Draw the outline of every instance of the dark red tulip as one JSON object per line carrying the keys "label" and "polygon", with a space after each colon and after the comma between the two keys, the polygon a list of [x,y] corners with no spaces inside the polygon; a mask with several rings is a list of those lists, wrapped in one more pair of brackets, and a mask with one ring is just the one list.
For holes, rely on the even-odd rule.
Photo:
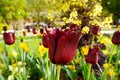
{"label": "dark red tulip", "polygon": [[75,24],[72,24],[70,27],[70,29],[75,30],[79,29],[77,28],[79,27]]}
{"label": "dark red tulip", "polygon": [[59,64],[66,64],[70,62],[73,58],[75,55],[78,43],[81,37],[81,32],[77,29],[72,28],[72,29],[63,30],[59,28],[55,28],[51,29],[46,28],[46,33],[43,34],[43,44],[46,48],[46,45],[49,49],[49,57],[52,63]]}
{"label": "dark red tulip", "polygon": [[43,28],[40,28],[40,33],[43,34],[44,30],[43,32]]}
{"label": "dark red tulip", "polygon": [[30,27],[28,25],[26,28],[28,32],[31,32]]}
{"label": "dark red tulip", "polygon": [[95,35],[97,35],[100,31],[100,27],[98,26],[93,26],[91,30],[91,32]]}
{"label": "dark red tulip", "polygon": [[3,31],[7,31],[7,27],[5,25],[3,28]]}
{"label": "dark red tulip", "polygon": [[14,32],[4,32],[3,35],[4,40],[5,44],[10,45],[14,44],[15,40],[15,37]]}
{"label": "dark red tulip", "polygon": [[51,24],[51,23],[48,23],[47,27],[48,26],[49,29],[52,25]]}
{"label": "dark red tulip", "polygon": [[26,36],[26,32],[24,30],[23,32],[23,36]]}
{"label": "dark red tulip", "polygon": [[99,49],[96,45],[95,47],[91,49],[90,47],[87,57],[86,55],[86,62],[89,63],[94,64],[98,63],[98,59]]}
{"label": "dark red tulip", "polygon": [[37,29],[35,28],[33,28],[33,34],[37,34]]}
{"label": "dark red tulip", "polygon": [[112,38],[112,43],[116,44],[120,44],[120,31],[115,31]]}

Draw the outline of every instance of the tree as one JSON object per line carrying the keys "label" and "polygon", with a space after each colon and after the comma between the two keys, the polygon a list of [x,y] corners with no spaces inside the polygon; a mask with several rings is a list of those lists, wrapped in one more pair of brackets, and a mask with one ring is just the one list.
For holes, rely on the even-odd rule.
{"label": "tree", "polygon": [[45,2],[48,0],[27,0],[27,10],[32,18],[33,18],[34,21],[39,22],[41,19],[42,21],[44,17],[45,19],[44,15],[46,14],[47,10],[47,8],[45,8],[49,5]]}
{"label": "tree", "polygon": [[111,13],[113,14],[113,18],[116,25],[118,22],[119,17],[120,19],[120,10],[118,9],[120,5],[120,1],[118,0],[102,0],[103,12],[104,16],[105,16]]}
{"label": "tree", "polygon": [[26,0],[1,0],[0,3],[0,12],[1,10],[0,15],[2,19],[2,22],[9,24],[10,24],[10,23],[15,21],[15,22],[20,19],[25,18],[27,16],[26,9]]}

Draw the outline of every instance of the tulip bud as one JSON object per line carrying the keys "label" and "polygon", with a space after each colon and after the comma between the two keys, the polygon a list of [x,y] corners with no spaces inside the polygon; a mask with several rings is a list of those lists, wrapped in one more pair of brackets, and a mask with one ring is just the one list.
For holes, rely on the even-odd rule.
{"label": "tulip bud", "polygon": [[26,28],[28,32],[31,32],[31,30],[30,26],[27,26]]}
{"label": "tulip bud", "polygon": [[91,32],[95,35],[97,35],[100,31],[100,27],[98,26],[93,26],[91,30]]}
{"label": "tulip bud", "polygon": [[99,49],[96,45],[95,47],[91,49],[90,47],[87,57],[86,55],[86,62],[89,63],[94,64],[98,63],[98,57]]}
{"label": "tulip bud", "polygon": [[7,27],[5,25],[3,28],[4,31],[7,31]]}
{"label": "tulip bud", "polygon": [[118,45],[116,44],[120,44],[120,31],[115,31],[112,38],[112,43]]}
{"label": "tulip bud", "polygon": [[50,28],[52,26],[51,23],[48,23],[48,28]]}
{"label": "tulip bud", "polygon": [[23,36],[26,36],[26,32],[24,30],[23,32]]}
{"label": "tulip bud", "polygon": [[78,30],[78,26],[76,24],[72,24],[70,27],[70,29],[74,30]]}
{"label": "tulip bud", "polygon": [[14,32],[4,32],[3,35],[4,40],[5,44],[10,45],[12,45],[15,41],[15,37]]}
{"label": "tulip bud", "polygon": [[44,30],[43,32],[43,28],[40,28],[40,33],[43,34]]}
{"label": "tulip bud", "polygon": [[33,28],[33,34],[37,34],[37,29],[35,28]]}

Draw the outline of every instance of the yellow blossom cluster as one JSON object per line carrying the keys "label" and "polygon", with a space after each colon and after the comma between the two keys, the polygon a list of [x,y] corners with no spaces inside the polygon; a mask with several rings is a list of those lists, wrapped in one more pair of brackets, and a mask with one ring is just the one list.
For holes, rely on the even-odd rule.
{"label": "yellow blossom cluster", "polygon": [[105,63],[103,66],[103,67],[108,69],[107,74],[107,76],[115,76],[116,72],[115,74],[114,66],[111,64]]}
{"label": "yellow blossom cluster", "polygon": [[15,51],[12,51],[12,55],[13,57],[17,57],[18,55],[19,54]]}
{"label": "yellow blossom cluster", "polygon": [[86,26],[82,28],[82,33],[84,34],[88,34],[89,32],[89,28],[90,27]]}
{"label": "yellow blossom cluster", "polygon": [[89,46],[84,46],[81,48],[81,52],[83,55],[87,55],[89,51]]}
{"label": "yellow blossom cluster", "polygon": [[105,17],[103,21],[102,20],[102,24],[101,24],[103,29],[109,29],[113,26],[111,25],[113,22],[112,16],[114,15],[110,14],[109,16]]}
{"label": "yellow blossom cluster", "polygon": [[72,12],[70,14],[70,19],[77,19],[78,14],[75,8],[74,8]]}
{"label": "yellow blossom cluster", "polygon": [[95,17],[100,16],[102,12],[102,7],[100,3],[96,3],[94,7],[93,5],[93,7],[89,14],[90,16]]}
{"label": "yellow blossom cluster", "polygon": [[111,39],[110,39],[107,37],[103,38],[100,42],[101,43],[108,44],[112,44]]}
{"label": "yellow blossom cluster", "polygon": [[[65,0],[67,1],[63,0],[58,1],[54,0],[50,0],[52,1],[47,0],[47,2],[51,5],[55,6],[57,8],[52,9],[48,9],[51,11],[47,13],[49,14],[48,15],[47,18],[52,21],[56,21],[56,18],[60,18],[59,21],[63,21],[65,23],[63,24],[69,23],[73,23],[79,25],[79,27],[87,26],[90,27],[88,26],[89,24],[93,25],[97,25],[101,27],[102,28],[111,28],[111,23],[113,22],[112,17],[112,15],[110,15],[107,17],[101,17],[102,9],[103,9],[101,4],[101,0]],[[91,18],[87,21],[84,21],[84,18],[86,17]],[[56,13],[55,15],[51,12],[55,12]],[[82,24],[86,24],[87,25],[82,25]],[[57,12],[59,12],[59,16],[58,14]]]}
{"label": "yellow blossom cluster", "polygon": [[[13,72],[15,76],[18,76],[19,74],[23,74],[25,69],[24,69],[23,65],[24,66],[27,64],[25,62],[17,61],[15,62],[14,62],[10,65],[8,67],[10,72],[11,70],[12,74]],[[9,80],[13,79],[14,78],[10,76],[14,76],[12,75],[7,76],[12,79]]]}
{"label": "yellow blossom cluster", "polygon": [[53,21],[54,17],[52,13],[53,12],[48,12],[47,18],[51,21]]}

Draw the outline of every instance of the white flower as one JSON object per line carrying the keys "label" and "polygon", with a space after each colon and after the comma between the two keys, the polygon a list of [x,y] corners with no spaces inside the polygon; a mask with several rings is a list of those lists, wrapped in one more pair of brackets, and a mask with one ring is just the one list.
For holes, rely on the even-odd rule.
{"label": "white flower", "polygon": [[21,66],[22,64],[22,62],[20,60],[18,63],[18,66]]}
{"label": "white flower", "polygon": [[9,70],[12,71],[13,69],[13,68],[10,64],[9,66]]}
{"label": "white flower", "polygon": [[9,75],[8,78],[8,80],[13,80],[14,76],[13,78],[13,75]]}
{"label": "white flower", "polygon": [[20,67],[20,72],[23,72],[24,71],[23,66],[21,69]]}

